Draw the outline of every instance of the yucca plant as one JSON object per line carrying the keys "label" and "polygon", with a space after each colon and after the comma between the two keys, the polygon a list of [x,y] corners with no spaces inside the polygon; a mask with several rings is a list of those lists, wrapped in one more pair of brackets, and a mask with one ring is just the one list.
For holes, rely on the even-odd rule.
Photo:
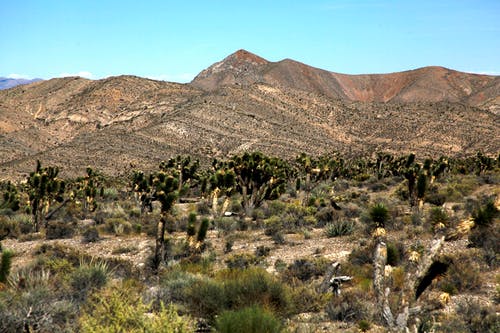
{"label": "yucca plant", "polygon": [[330,238],[335,237],[343,236],[345,235],[349,235],[353,233],[355,228],[355,222],[351,220],[343,219],[329,223],[325,226],[325,235]]}

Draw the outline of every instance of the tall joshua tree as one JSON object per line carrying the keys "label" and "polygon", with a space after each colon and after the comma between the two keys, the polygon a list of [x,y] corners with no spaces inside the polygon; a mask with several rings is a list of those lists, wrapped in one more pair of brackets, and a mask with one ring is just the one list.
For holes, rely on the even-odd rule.
{"label": "tall joshua tree", "polygon": [[234,172],[236,178],[237,190],[242,194],[242,205],[246,214],[250,215],[253,209],[261,205],[264,200],[272,199],[276,198],[285,191],[286,182],[290,178],[292,171],[288,164],[281,159],[273,157],[269,157],[259,152],[245,153],[241,155],[233,156],[227,163],[227,167]]}
{"label": "tall joshua tree", "polygon": [[[211,207],[213,216],[215,217],[224,213],[228,207],[230,196],[236,191],[236,175],[233,169],[228,166],[228,163],[219,161],[215,159],[213,160],[212,165],[213,170],[211,170],[210,174],[206,175],[206,184],[203,192],[209,193],[209,197],[211,197],[212,202]],[[220,196],[225,196],[225,200],[221,208],[219,210],[218,200]]]}
{"label": "tall joshua tree", "polygon": [[[64,199],[64,196],[66,185],[63,179],[58,178],[59,168],[50,166],[48,167],[42,167],[40,161],[37,161],[35,172],[31,172],[27,179],[26,188],[29,198],[30,209],[33,216],[35,231],[39,231],[40,225],[44,225],[46,227],[48,219],[70,199]],[[51,208],[55,203],[59,203],[59,207]]]}
{"label": "tall joshua tree", "polygon": [[167,256],[165,242],[165,232],[167,229],[167,224],[172,221],[171,211],[180,194],[188,187],[192,180],[196,177],[197,163],[191,164],[190,159],[175,158],[160,164],[160,170],[149,175],[139,172],[135,172],[132,179],[133,190],[140,195],[142,206],[152,208],[152,202],[156,201],[160,203],[161,216],[158,222],[153,263],[156,270],[160,264]]}

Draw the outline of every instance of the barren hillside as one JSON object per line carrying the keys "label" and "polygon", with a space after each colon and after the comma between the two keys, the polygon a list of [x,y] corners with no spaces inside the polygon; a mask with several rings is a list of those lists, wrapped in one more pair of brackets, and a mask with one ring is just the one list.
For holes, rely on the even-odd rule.
{"label": "barren hillside", "polygon": [[407,72],[379,75],[348,75],[332,73],[289,60],[273,63],[250,53],[241,50],[201,72],[191,84],[179,84],[128,76],[113,77],[94,81],[75,77],[50,80],[0,91],[0,171],[3,177],[19,177],[32,169],[36,159],[61,166],[69,174],[80,174],[87,165],[92,165],[108,174],[119,175],[137,167],[146,168],[154,167],[162,160],[177,154],[192,154],[206,161],[247,150],[257,150],[287,158],[293,158],[301,152],[320,154],[336,150],[350,154],[372,154],[376,149],[404,153],[412,151],[424,156],[472,154],[479,150],[496,155],[500,149],[499,114],[494,112],[499,106],[500,77],[468,74],[437,67],[430,67]]}

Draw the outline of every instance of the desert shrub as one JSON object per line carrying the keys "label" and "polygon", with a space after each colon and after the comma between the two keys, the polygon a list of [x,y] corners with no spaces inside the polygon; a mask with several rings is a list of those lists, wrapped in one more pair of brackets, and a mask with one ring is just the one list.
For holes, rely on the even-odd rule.
{"label": "desert shrub", "polygon": [[123,218],[117,217],[113,217],[115,218],[109,218],[105,219],[105,228],[106,232],[117,235],[127,235],[131,233],[132,231],[132,227],[131,223],[127,221]]}
{"label": "desert shrub", "polygon": [[29,214],[17,214],[11,217],[11,219],[17,223],[21,234],[26,234],[30,233],[34,231],[34,226],[32,220],[32,216]]}
{"label": "desert shrub", "polygon": [[445,225],[445,227],[448,223],[449,219],[449,217],[445,210],[441,207],[434,207],[430,210],[429,217],[429,223],[434,226],[441,224]]}
{"label": "desert shrub", "polygon": [[378,192],[383,191],[387,189],[387,185],[386,185],[381,181],[377,180],[377,178],[371,177],[365,184],[366,186],[370,192]]}
{"label": "desert shrub", "polygon": [[245,269],[250,267],[251,266],[258,264],[259,260],[256,256],[251,254],[245,253],[241,254],[236,254],[231,256],[224,261],[229,269]]}
{"label": "desert shrub", "polygon": [[42,244],[35,249],[34,254],[38,256],[43,259],[43,258],[58,259],[65,259],[73,265],[75,266],[79,265],[81,258],[81,253],[75,249],[61,244],[56,243],[54,244]]}
{"label": "desert shrub", "polygon": [[359,217],[361,213],[361,209],[356,204],[352,203],[348,203],[343,210],[344,212],[345,217],[350,218],[354,218]]}
{"label": "desert shrub", "polygon": [[393,269],[392,274],[392,286],[395,291],[399,291],[403,289],[405,285],[406,281],[406,274],[405,270],[403,266],[400,266]]}
{"label": "desert shrub", "polygon": [[335,237],[343,236],[352,234],[354,232],[355,226],[355,222],[351,220],[343,219],[335,221],[334,221],[325,225],[325,235],[330,238]]}
{"label": "desert shrub", "polygon": [[455,310],[456,314],[447,317],[435,327],[433,327],[435,331],[440,332],[454,333],[459,332],[467,332],[495,333],[500,331],[500,318],[493,307],[483,305],[478,301],[470,297],[466,297],[458,302]]}
{"label": "desert shrub", "polygon": [[113,201],[117,200],[119,196],[118,191],[116,188],[110,187],[106,187],[108,188],[103,188],[101,195],[104,200],[109,201]]}
{"label": "desert shrub", "polygon": [[200,215],[209,215],[211,212],[211,208],[209,202],[206,200],[202,200],[196,204],[196,212]]}
{"label": "desert shrub", "polygon": [[187,292],[191,285],[200,279],[195,275],[185,271],[179,266],[174,266],[170,271],[164,272],[160,278],[160,284],[158,293],[153,301],[155,306],[159,306],[160,301],[166,304],[171,303],[183,302],[186,298]]}
{"label": "desert shrub", "polygon": [[470,195],[474,190],[479,185],[477,177],[471,175],[469,176],[455,176],[449,177],[446,187],[439,192],[445,196],[446,196],[446,202],[456,202],[460,201],[464,197]]}
{"label": "desert shrub", "polygon": [[361,291],[357,289],[353,290],[347,290],[337,297],[333,297],[327,305],[325,310],[329,319],[334,321],[355,322],[362,320],[371,320],[371,311],[366,300],[366,295]]}
{"label": "desert shrub", "polygon": [[365,332],[370,330],[371,328],[371,323],[367,320],[363,320],[365,319],[358,321],[358,327],[361,332]]}
{"label": "desert shrub", "polygon": [[138,247],[134,245],[126,245],[113,249],[111,253],[111,254],[116,255],[124,254],[138,251]]}
{"label": "desert shrub", "polygon": [[17,238],[18,237],[20,233],[20,229],[18,223],[9,217],[0,215],[0,237],[4,238],[7,237]]}
{"label": "desert shrub", "polygon": [[482,227],[474,228],[469,235],[469,246],[472,247],[481,248],[483,251],[483,255],[486,262],[490,267],[495,268],[499,266],[500,260],[500,242],[498,241],[500,238],[500,223],[496,223],[487,228]]}
{"label": "desert shrub", "polygon": [[473,218],[476,225],[480,227],[486,227],[491,225],[494,219],[495,218],[499,215],[499,211],[495,206],[493,200],[489,200],[485,205],[476,209],[474,213],[473,214]]}
{"label": "desert shrub", "polygon": [[264,270],[259,268],[251,268],[244,270],[224,270],[217,273],[213,279],[206,279],[197,281],[191,285],[187,292],[186,300],[191,311],[196,315],[213,320],[215,315],[222,313],[225,310],[236,310],[253,305],[259,305],[271,310],[278,315],[283,316],[293,311],[293,307],[290,289]]}
{"label": "desert shrub", "polygon": [[77,314],[77,308],[73,303],[67,300],[55,298],[53,291],[44,287],[38,287],[38,288],[19,293],[13,290],[0,292],[0,332],[13,333],[29,331],[32,332],[61,332],[68,331],[70,332],[75,330],[74,324]]}
{"label": "desert shrub", "polygon": [[5,284],[10,273],[12,262],[13,252],[9,250],[4,250],[0,251],[0,289],[3,283],[4,284]]}
{"label": "desert shrub", "polygon": [[282,275],[284,281],[288,282],[292,282],[296,279],[304,282],[316,277],[320,276],[324,274],[327,268],[328,262],[325,260],[316,260],[302,259],[297,259],[291,264],[287,268]]}
{"label": "desert shrub", "polygon": [[285,211],[282,215],[282,223],[283,227],[286,232],[294,232],[304,227],[312,227],[316,223],[316,219],[312,215],[317,210],[311,207],[305,207],[299,204],[287,204],[285,210]]}
{"label": "desert shrub", "polygon": [[97,242],[100,238],[98,230],[95,226],[90,226],[85,229],[82,234],[82,241],[85,243]]}
{"label": "desert shrub", "polygon": [[394,243],[390,242],[388,243],[387,244],[387,264],[393,266],[398,266],[403,260],[405,251],[404,246],[405,245],[401,242]]}
{"label": "desert shrub", "polygon": [[282,245],[286,243],[286,240],[282,232],[280,231],[271,235],[271,237],[274,243],[278,245]]}
{"label": "desert shrub", "polygon": [[255,256],[258,257],[265,257],[269,255],[271,249],[269,247],[262,245],[260,246],[258,246],[255,251]]}
{"label": "desert shrub", "polygon": [[108,265],[104,262],[93,260],[86,262],[82,260],[79,267],[70,275],[70,284],[73,290],[75,298],[79,300],[84,300],[90,291],[102,288],[107,282],[109,278],[109,272]]}
{"label": "desert shrub", "polygon": [[361,266],[365,264],[371,264],[373,260],[373,256],[375,247],[375,242],[371,242],[367,244],[362,244],[354,249],[353,250],[349,255],[349,262],[354,265]]}
{"label": "desert shrub", "polygon": [[217,332],[226,333],[274,333],[281,332],[283,329],[281,322],[270,312],[257,305],[253,305],[236,311],[225,311],[219,316],[217,318],[215,325]]}
{"label": "desert shrub", "polygon": [[281,231],[283,227],[281,217],[279,216],[274,215],[264,220],[264,226],[265,230],[264,231],[265,235],[272,236],[272,235]]}
{"label": "desert shrub", "polygon": [[229,234],[229,233],[238,229],[238,220],[233,217],[217,217],[219,218],[215,218],[214,223],[216,229],[222,231],[224,235],[225,234]]}
{"label": "desert shrub", "polygon": [[427,189],[427,190],[425,194],[425,199],[424,197],[425,202],[432,204],[436,206],[442,206],[446,201],[446,196],[444,193],[440,192],[437,186],[432,186]]}
{"label": "desert shrub", "polygon": [[119,286],[105,290],[101,293],[93,296],[89,304],[82,314],[79,319],[80,332],[108,332],[112,333],[125,332],[176,332],[180,333],[187,332],[192,332],[194,326],[188,317],[182,317],[178,315],[173,305],[163,306],[162,302],[159,311],[151,312],[151,305],[145,304],[135,290],[123,286]]}
{"label": "desert shrub", "polygon": [[455,256],[449,260],[451,263],[445,275],[438,283],[438,287],[442,290],[447,292],[452,291],[461,292],[479,290],[482,282],[480,270],[480,266],[475,256],[467,253],[462,253]]}
{"label": "desert shrub", "polygon": [[268,217],[276,215],[278,216],[284,213],[287,205],[283,201],[279,200],[272,200],[267,203],[267,210],[266,214]]}
{"label": "desert shrub", "polygon": [[327,224],[332,222],[338,218],[339,217],[339,213],[332,207],[330,206],[326,206],[328,207],[324,207],[317,211],[318,212],[314,215],[317,221],[317,227],[323,227]]}
{"label": "desert shrub", "polygon": [[53,221],[55,222],[51,222],[47,225],[46,232],[46,239],[57,239],[72,238],[75,233],[76,226],[74,223],[70,223],[61,221]]}

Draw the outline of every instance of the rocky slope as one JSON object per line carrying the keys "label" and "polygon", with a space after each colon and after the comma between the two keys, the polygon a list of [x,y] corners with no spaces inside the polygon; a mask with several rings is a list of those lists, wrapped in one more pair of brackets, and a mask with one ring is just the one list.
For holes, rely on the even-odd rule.
{"label": "rocky slope", "polygon": [[479,150],[494,154],[500,150],[500,118],[496,111],[499,105],[500,93],[499,77],[467,74],[436,67],[429,67],[413,71],[383,75],[347,75],[328,72],[289,60],[273,63],[245,51],[239,51],[203,71],[189,84],[179,84],[128,76],[113,77],[94,81],[75,77],[50,80],[0,91],[0,178],[20,177],[32,169],[37,158],[48,164],[60,165],[70,175],[81,174],[88,164],[115,176],[126,173],[133,168],[153,168],[162,160],[176,154],[192,154],[206,161],[214,157],[223,157],[246,150],[257,150],[291,159],[301,152],[320,154],[335,150],[350,154],[370,154],[379,149],[399,153],[415,152],[423,156],[472,154]]}

